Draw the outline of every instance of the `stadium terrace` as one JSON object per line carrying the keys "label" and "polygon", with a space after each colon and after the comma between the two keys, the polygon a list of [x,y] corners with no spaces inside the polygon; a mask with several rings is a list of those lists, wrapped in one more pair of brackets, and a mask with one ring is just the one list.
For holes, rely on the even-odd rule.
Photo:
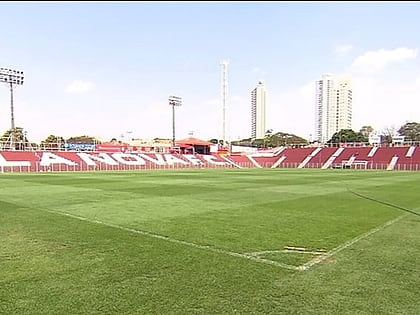
{"label": "stadium terrace", "polygon": [[253,152],[239,152],[235,153],[225,152],[213,152],[208,154],[190,153],[141,153],[128,151],[124,152],[104,152],[94,151],[90,152],[70,151],[44,151],[38,150],[30,151],[8,150],[0,151],[0,172],[35,172],[58,171],[85,171],[108,170],[128,170],[182,168],[290,168],[353,169],[409,170],[420,170],[420,149],[416,146],[380,147],[373,146],[367,147],[302,147],[298,148],[284,147]]}

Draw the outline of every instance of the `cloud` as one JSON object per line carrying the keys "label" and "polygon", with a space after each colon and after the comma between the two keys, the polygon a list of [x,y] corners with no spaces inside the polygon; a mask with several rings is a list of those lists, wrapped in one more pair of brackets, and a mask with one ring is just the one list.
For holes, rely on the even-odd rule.
{"label": "cloud", "polygon": [[350,52],[353,48],[353,46],[348,44],[346,45],[337,45],[335,49],[336,53],[341,56],[343,56]]}
{"label": "cloud", "polygon": [[88,81],[79,80],[75,80],[69,84],[66,89],[66,92],[70,93],[77,94],[83,93],[89,91],[93,89],[95,85],[92,82]]}
{"label": "cloud", "polygon": [[385,128],[393,125],[397,126],[397,129],[409,119],[415,119],[420,117],[420,109],[418,105],[420,101],[420,91],[414,80],[408,77],[404,79],[396,78],[376,78],[366,75],[361,76],[352,76],[351,78],[353,89],[353,116],[352,129],[358,132],[363,125],[371,125],[377,132],[381,132]]}
{"label": "cloud", "polygon": [[252,70],[252,72],[259,73],[257,72],[261,72],[261,69],[258,67],[254,67]]}
{"label": "cloud", "polygon": [[408,59],[415,58],[419,50],[402,47],[391,50],[382,49],[375,51],[369,51],[358,57],[354,61],[351,66],[351,70],[356,72],[367,73],[374,73],[379,71],[385,68],[389,64],[393,62],[399,62],[404,61]]}

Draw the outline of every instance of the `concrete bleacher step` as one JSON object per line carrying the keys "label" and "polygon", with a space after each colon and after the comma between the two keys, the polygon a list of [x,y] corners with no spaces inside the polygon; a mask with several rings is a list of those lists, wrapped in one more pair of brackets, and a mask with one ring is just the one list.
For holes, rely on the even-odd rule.
{"label": "concrete bleacher step", "polygon": [[279,154],[281,153],[287,148],[285,147],[280,147],[274,151],[273,154],[275,156],[281,155]]}
{"label": "concrete bleacher step", "polygon": [[326,162],[321,168],[321,169],[325,169],[329,167],[339,155],[343,152],[345,148],[341,148],[343,147],[339,148],[333,153],[333,154]]}
{"label": "concrete bleacher step", "polygon": [[238,168],[242,168],[242,166],[241,166],[230,159],[224,156],[219,156],[230,164]]}
{"label": "concrete bleacher step", "polygon": [[303,168],[316,154],[322,150],[322,148],[318,147],[320,148],[317,148],[299,164],[298,168]]}
{"label": "concrete bleacher step", "polygon": [[412,157],[414,153],[416,147],[414,146],[410,146],[410,147],[407,152],[405,156],[408,157]]}
{"label": "concrete bleacher step", "polygon": [[261,168],[263,167],[250,155],[247,155],[248,158],[256,167]]}
{"label": "concrete bleacher step", "polygon": [[282,156],[270,167],[272,168],[276,168],[287,158],[286,156]]}
{"label": "concrete bleacher step", "polygon": [[373,156],[378,149],[378,147],[374,146],[376,147],[372,147],[372,148],[369,152],[367,156],[369,157],[373,157]]}
{"label": "concrete bleacher step", "polygon": [[391,160],[387,167],[387,170],[392,170],[394,169],[397,162],[399,158],[398,156],[393,156]]}

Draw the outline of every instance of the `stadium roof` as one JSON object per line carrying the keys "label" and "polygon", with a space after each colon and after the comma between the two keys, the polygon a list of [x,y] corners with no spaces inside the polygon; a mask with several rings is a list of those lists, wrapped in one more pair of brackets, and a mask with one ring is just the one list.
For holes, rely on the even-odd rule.
{"label": "stadium roof", "polygon": [[195,138],[192,137],[184,139],[180,140],[177,140],[176,142],[178,145],[183,144],[190,145],[195,146],[193,145],[204,146],[208,146],[213,145],[213,143],[202,140]]}

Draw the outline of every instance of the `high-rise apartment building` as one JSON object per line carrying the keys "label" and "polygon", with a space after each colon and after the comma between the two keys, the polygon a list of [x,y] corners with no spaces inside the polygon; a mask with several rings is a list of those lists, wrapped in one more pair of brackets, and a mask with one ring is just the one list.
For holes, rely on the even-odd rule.
{"label": "high-rise apartment building", "polygon": [[266,91],[263,82],[259,81],[257,86],[251,93],[251,139],[257,139],[264,138],[266,130]]}
{"label": "high-rise apartment building", "polygon": [[343,129],[352,129],[352,90],[350,80],[346,78],[335,79],[331,74],[324,74],[321,80],[316,80],[316,107],[315,138],[318,142],[325,143],[330,140],[335,133]]}

